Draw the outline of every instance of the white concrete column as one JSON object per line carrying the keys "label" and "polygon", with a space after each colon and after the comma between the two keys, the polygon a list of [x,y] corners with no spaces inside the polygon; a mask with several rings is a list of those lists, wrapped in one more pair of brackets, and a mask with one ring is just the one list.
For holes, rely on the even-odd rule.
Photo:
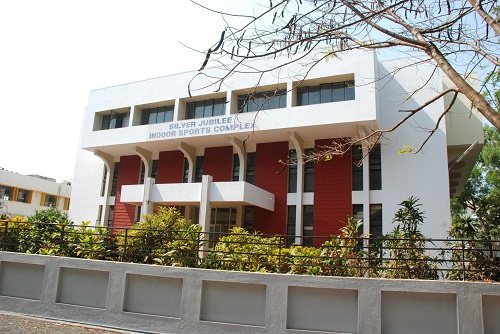
{"label": "white concrete column", "polygon": [[[211,205],[209,200],[210,186],[213,180],[213,177],[209,175],[203,175],[202,178],[201,195],[199,215],[199,223],[202,227],[202,232],[210,232]],[[209,246],[207,241],[203,247],[203,251],[200,256],[204,257],[205,251],[207,251]],[[207,240],[208,240],[208,235],[205,235]]]}
{"label": "white concrete column", "polygon": [[304,148],[304,143],[301,137],[297,133],[294,132],[290,133],[290,138],[295,148],[297,157],[297,181],[296,190],[297,188],[296,197],[296,213],[295,236],[296,234],[295,243],[298,244],[302,244],[303,238],[303,200],[304,166],[303,162]]}
{"label": "white concrete column", "polygon": [[103,227],[107,223],[109,215],[109,200],[111,189],[111,183],[114,164],[114,158],[110,155],[98,150],[94,151],[94,155],[100,158],[104,163],[106,171],[106,178],[103,197],[101,219],[101,224]]}
{"label": "white concrete column", "polygon": [[240,164],[239,169],[239,180],[237,181],[243,181],[245,180],[246,170],[246,165],[247,158],[246,156],[243,142],[239,139],[235,137],[231,137],[229,140],[233,147],[236,151],[238,155]]}
{"label": "white concrete column", "polygon": [[153,204],[150,200],[151,192],[154,181],[151,177],[152,167],[152,152],[149,151],[137,146],[133,146],[133,151],[138,155],[139,155],[145,167],[144,174],[144,186],[143,201],[141,210],[141,214],[149,214],[153,213]]}
{"label": "white concrete column", "polygon": [[190,183],[194,182],[195,171],[196,159],[196,149],[193,147],[183,142],[181,142],[177,145],[178,149],[182,151],[185,157],[188,161],[189,165],[188,183]]}
{"label": "white concrete column", "polygon": [[[369,148],[364,145],[362,146],[363,162],[363,190],[362,194],[363,198],[363,234],[370,234],[370,180],[369,165],[369,161],[368,152]],[[364,245],[367,246],[369,245]]]}

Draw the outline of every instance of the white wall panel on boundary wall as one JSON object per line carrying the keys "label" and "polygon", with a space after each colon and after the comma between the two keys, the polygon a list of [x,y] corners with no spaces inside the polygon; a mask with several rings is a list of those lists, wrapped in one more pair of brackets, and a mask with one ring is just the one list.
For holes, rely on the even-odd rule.
{"label": "white wall panel on boundary wall", "polygon": [[144,333],[464,333],[498,333],[500,326],[500,284],[467,282],[375,279],[248,273],[145,265],[0,252],[0,310],[36,316],[137,331]]}

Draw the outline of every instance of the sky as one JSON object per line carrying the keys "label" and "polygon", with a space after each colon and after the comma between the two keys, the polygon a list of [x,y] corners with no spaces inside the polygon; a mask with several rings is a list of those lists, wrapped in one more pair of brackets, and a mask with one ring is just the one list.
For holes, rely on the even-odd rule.
{"label": "sky", "polygon": [[[206,50],[217,42],[225,25],[220,15],[207,11],[186,0],[84,0],[17,0],[0,2],[0,134],[0,168],[22,174],[35,174],[67,181],[72,180],[79,141],[82,118],[90,90],[197,69],[204,60],[204,55],[182,45],[186,45],[197,50]],[[202,2],[217,10],[239,11],[250,7],[253,2],[246,0],[207,0]]]}

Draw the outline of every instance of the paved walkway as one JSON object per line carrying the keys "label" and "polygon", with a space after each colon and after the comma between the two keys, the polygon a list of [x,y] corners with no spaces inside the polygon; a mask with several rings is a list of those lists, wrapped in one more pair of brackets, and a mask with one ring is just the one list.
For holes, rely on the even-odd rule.
{"label": "paved walkway", "polygon": [[0,312],[0,334],[6,334],[4,333],[13,334],[23,333],[34,334],[92,334],[90,333],[103,334],[132,333],[123,331],[113,330],[97,327],[57,321],[49,320],[33,317],[25,316],[9,313],[4,313]]}

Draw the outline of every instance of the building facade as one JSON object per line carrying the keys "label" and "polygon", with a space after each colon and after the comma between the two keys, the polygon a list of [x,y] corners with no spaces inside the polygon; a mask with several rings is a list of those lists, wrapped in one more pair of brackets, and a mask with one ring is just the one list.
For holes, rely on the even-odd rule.
{"label": "building facade", "polygon": [[0,213],[4,213],[12,217],[16,216],[25,217],[35,214],[36,210],[43,210],[52,207],[67,213],[70,205],[71,185],[67,180],[60,183],[53,179],[35,175],[24,175],[9,171],[0,168]]}
{"label": "building facade", "polygon": [[[393,132],[387,133],[368,155],[365,141],[341,155],[335,155],[317,162],[301,162],[301,158],[309,152],[369,134],[375,130],[392,128],[402,117],[402,111],[415,109],[444,89],[443,80],[432,65],[407,66],[416,59],[379,61],[373,52],[352,52],[344,56],[313,66],[304,79],[305,63],[297,62],[282,70],[229,75],[222,81],[216,81],[225,74],[220,68],[207,69],[203,76],[195,72],[182,73],[91,91],[82,126],[81,139],[74,176],[70,218],[76,222],[89,221],[118,228],[130,226],[145,213],[151,213],[160,206],[178,206],[187,218],[203,225],[205,231],[226,231],[233,226],[242,226],[268,234],[288,234],[295,243],[312,244],[311,236],[327,236],[338,233],[350,215],[363,219],[364,232],[376,236],[393,229],[391,223],[399,203],[411,196],[419,197],[428,218],[422,232],[432,237],[444,237],[450,222],[449,201],[451,187],[458,193],[466,180],[482,144],[481,118],[464,105],[456,106],[445,122],[440,123],[421,154],[398,154],[404,146],[418,147],[428,135],[421,129],[434,127],[445,107],[446,101],[440,98],[419,112],[408,122]],[[253,69],[273,66],[272,61],[251,63]],[[464,140],[459,134],[465,130],[473,134]]]}

